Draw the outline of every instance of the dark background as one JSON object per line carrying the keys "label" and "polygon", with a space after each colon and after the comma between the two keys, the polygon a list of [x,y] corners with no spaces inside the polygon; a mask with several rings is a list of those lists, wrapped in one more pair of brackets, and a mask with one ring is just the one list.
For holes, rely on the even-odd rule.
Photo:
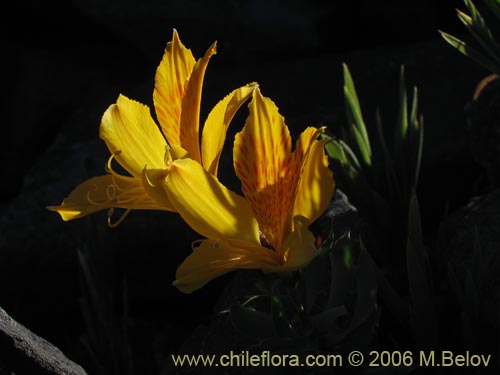
{"label": "dark background", "polygon": [[[151,106],[154,73],[174,27],[182,40],[198,59],[213,41],[218,41],[218,53],[210,63],[205,82],[202,116],[232,88],[258,80],[264,94],[274,99],[295,135],[307,125],[325,124],[336,135],[344,124],[341,62],[347,62],[355,81],[369,129],[378,106],[389,129],[396,117],[399,65],[405,64],[408,86],[419,86],[421,111],[426,119],[425,147],[420,190],[426,234],[430,241],[446,209],[452,210],[468,202],[482,173],[471,157],[464,130],[464,110],[471,98],[476,84],[489,73],[456,52],[439,37],[438,29],[460,36],[466,34],[455,13],[455,7],[464,8],[459,0],[309,1],[249,0],[209,2],[195,1],[117,1],[77,0],[44,2],[32,1],[15,2],[9,12],[4,12],[2,25],[4,66],[2,98],[3,114],[0,154],[3,182],[0,187],[1,221],[0,264],[0,306],[26,326],[54,343],[78,361],[83,358],[78,339],[85,330],[81,314],[82,290],[77,251],[85,251],[95,266],[105,301],[123,292],[125,279],[133,326],[138,347],[153,339],[161,341],[157,346],[166,353],[175,351],[193,328],[209,319],[213,305],[228,278],[221,278],[191,296],[182,295],[170,285],[177,267],[188,252],[190,242],[198,237],[173,214],[134,211],[116,231],[105,226],[105,213],[66,224],[43,207],[59,203],[80,181],[102,173],[108,155],[104,143],[97,138],[101,113],[122,93]],[[120,302],[112,302],[110,309],[122,311]]]}

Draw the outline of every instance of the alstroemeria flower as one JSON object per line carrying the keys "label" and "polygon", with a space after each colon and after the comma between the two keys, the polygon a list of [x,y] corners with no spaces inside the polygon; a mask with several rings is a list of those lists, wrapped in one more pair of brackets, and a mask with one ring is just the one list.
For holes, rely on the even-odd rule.
{"label": "alstroemeria flower", "polygon": [[307,227],[322,214],[329,204],[335,185],[324,150],[325,141],[316,139],[323,129],[309,127],[300,136],[292,153],[290,133],[275,104],[255,89],[249,106],[250,114],[243,129],[236,137],[233,154],[235,171],[242,184],[243,197],[230,190],[199,164],[190,159],[180,159],[173,162],[165,181],[167,196],[185,221],[196,231],[205,237],[180,266],[177,271],[174,285],[183,292],[190,293],[218,276],[237,269],[261,269],[266,272],[275,272],[297,270],[308,264],[317,254],[315,238]]}
{"label": "alstroemeria flower", "polygon": [[[172,39],[167,45],[163,58],[156,71],[153,97],[156,116],[160,126],[153,120],[149,107],[120,94],[116,103],[110,106],[103,115],[100,127],[100,136],[105,142],[112,155],[108,162],[107,169],[108,174],[92,178],[82,183],[58,206],[49,207],[52,211],[57,211],[65,221],[75,219],[105,209],[122,208],[126,210],[118,223],[133,209],[176,210],[165,193],[163,183],[171,162],[178,158],[189,157],[204,168],[210,175],[216,175],[220,156],[229,124],[238,109],[257,86],[253,83],[234,90],[216,105],[209,114],[204,125],[200,148],[199,125],[201,95],[204,76],[209,60],[216,52],[216,43],[209,48],[203,57],[196,61],[190,50],[185,47],[174,30]],[[131,176],[123,176],[113,170],[111,165],[112,159],[116,160]]]}

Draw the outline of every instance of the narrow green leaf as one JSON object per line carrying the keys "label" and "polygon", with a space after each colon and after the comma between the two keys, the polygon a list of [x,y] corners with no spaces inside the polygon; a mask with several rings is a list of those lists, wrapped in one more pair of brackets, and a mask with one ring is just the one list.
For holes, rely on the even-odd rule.
{"label": "narrow green leaf", "polygon": [[500,74],[500,65],[496,63],[489,58],[484,55],[468,45],[463,41],[453,36],[442,31],[439,31],[444,40],[447,42],[461,53],[475,61],[477,63],[481,65],[486,69],[494,73]]}
{"label": "narrow green leaf", "polygon": [[408,117],[407,96],[405,83],[405,79],[404,66],[401,66],[400,71],[399,94],[399,109],[396,128],[395,130],[394,147],[397,157],[398,150],[405,146],[401,143],[407,138],[408,124]]}
{"label": "narrow green leaf", "polygon": [[[494,41],[493,36],[484,19],[478,10],[475,6],[472,1],[468,0],[463,0],[469,10],[471,14],[471,22],[468,26],[472,27],[477,33],[479,35],[483,38],[488,41]],[[464,13],[457,10],[457,13]]]}
{"label": "narrow green leaf", "polygon": [[410,123],[411,127],[415,130],[417,130],[418,126],[418,88],[414,85],[413,92],[412,101],[410,115]]}
{"label": "narrow green leaf", "polygon": [[487,26],[484,20],[472,3],[471,4],[471,9],[470,9],[472,16],[467,15],[459,10],[457,10],[457,15],[459,19],[466,27],[474,38],[493,60],[495,63],[500,64],[500,59],[498,55],[500,52],[500,47],[496,43],[490,30]]}
{"label": "narrow green leaf", "polygon": [[362,159],[366,165],[370,166],[372,164],[371,157],[371,152],[369,148],[369,144],[365,142],[362,135],[358,129],[357,127],[352,127],[354,137],[359,150],[361,154]]}
{"label": "narrow green leaf", "polygon": [[416,154],[414,172],[413,188],[416,189],[418,183],[420,172],[422,156],[423,151],[424,131],[424,122],[422,114],[419,121],[417,121],[418,126],[417,131],[418,129],[417,147]]}
{"label": "narrow green leaf", "polygon": [[358,172],[361,168],[361,166],[359,161],[357,157],[350,147],[344,142],[344,141],[340,140],[338,142],[342,147],[345,153],[348,158],[349,162],[348,164],[355,168]]}
{"label": "narrow green leaf", "polygon": [[344,94],[346,106],[346,113],[349,123],[352,128],[356,127],[362,141],[356,140],[358,144],[358,148],[362,143],[362,146],[366,151],[370,158],[364,160],[367,165],[371,165],[371,147],[365,123],[363,119],[361,108],[352,77],[346,63],[343,64],[344,82]]}
{"label": "narrow green leaf", "polygon": [[[326,142],[325,149],[329,157],[332,159],[338,160],[343,163],[347,164],[350,162],[349,161],[342,146],[338,141],[334,140],[330,137],[329,137],[331,141],[327,143]],[[322,135],[321,134],[322,139],[327,139],[328,136]]]}

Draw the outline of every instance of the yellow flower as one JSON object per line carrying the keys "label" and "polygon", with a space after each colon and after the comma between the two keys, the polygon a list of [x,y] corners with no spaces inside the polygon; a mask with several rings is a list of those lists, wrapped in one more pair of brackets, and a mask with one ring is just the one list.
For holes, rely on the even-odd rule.
{"label": "yellow flower", "polygon": [[[209,174],[216,176],[220,156],[225,139],[227,128],[234,115],[243,102],[249,98],[257,84],[249,84],[233,91],[217,104],[210,112],[204,125],[200,148],[199,133],[199,125],[201,94],[205,71],[210,59],[216,52],[216,43],[209,48],[203,57],[196,61],[190,50],[183,45],[175,29],[172,40],[168,43],[163,58],[156,71],[153,97],[155,110],[160,129],[155,123],[147,106],[121,95],[104,113],[100,126],[100,136],[105,142],[111,154],[107,167],[108,174],[89,179],[74,189],[61,205],[48,208],[59,213],[64,221],[75,219],[105,209],[110,209],[109,217],[115,207],[127,210],[115,226],[133,209],[149,209],[175,211],[174,207],[164,191],[164,181],[170,163],[177,158],[188,157],[203,166]],[[114,158],[131,176],[124,176],[117,173],[111,168],[111,163]]]}
{"label": "yellow flower", "polygon": [[329,203],[335,187],[332,173],[328,167],[328,160],[324,152],[324,142],[316,139],[323,130],[309,127],[300,136],[292,153],[290,133],[275,104],[256,89],[252,94],[252,99],[249,105],[250,114],[242,131],[236,135],[233,153],[235,171],[242,184],[243,197],[226,188],[217,178],[191,159],[180,159],[173,161],[165,181],[167,197],[186,222],[196,231],[205,237],[178,268],[174,285],[182,292],[189,293],[201,287],[214,278],[236,269],[261,269],[265,272],[291,271],[302,268],[316,256],[315,239],[308,226],[321,215]]}

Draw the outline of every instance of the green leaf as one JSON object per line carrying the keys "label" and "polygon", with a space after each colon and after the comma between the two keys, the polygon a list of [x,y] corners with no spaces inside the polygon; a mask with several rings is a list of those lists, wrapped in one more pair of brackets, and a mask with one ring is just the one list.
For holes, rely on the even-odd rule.
{"label": "green leaf", "polygon": [[412,188],[416,189],[416,187],[418,183],[421,165],[422,155],[423,151],[424,131],[424,125],[423,116],[421,116],[419,121],[417,121],[418,130],[417,147],[414,174],[414,179]]}
{"label": "green leaf", "polygon": [[457,15],[459,19],[466,27],[475,39],[497,64],[500,62],[500,60],[497,54],[500,53],[500,49],[496,43],[490,30],[487,26],[486,23],[477,9],[472,2],[465,0],[465,2],[472,16],[470,16],[459,10],[457,10]]}
{"label": "green leaf", "polygon": [[418,88],[414,85],[413,91],[412,102],[410,114],[410,124],[413,129],[413,130],[417,130],[419,125],[418,118]]}
{"label": "green leaf", "polygon": [[330,140],[329,142],[325,144],[325,149],[328,155],[331,159],[335,159],[340,161],[341,163],[345,164],[349,164],[349,161],[344,150],[344,147],[336,140],[324,134],[320,134],[322,135],[320,136],[322,140]]}
{"label": "green leaf", "polygon": [[399,96],[399,110],[394,142],[394,149],[396,152],[396,157],[399,150],[401,150],[404,146],[402,142],[406,139],[407,135],[408,127],[408,115],[407,96],[405,82],[404,66],[401,66],[400,71]]}
{"label": "green leaf", "polygon": [[346,64],[343,64],[344,82],[344,95],[346,107],[346,113],[350,128],[356,141],[359,150],[360,150],[363,160],[366,165],[370,166],[372,162],[371,157],[371,147],[365,123],[363,119],[361,108],[352,77]]}
{"label": "green leaf", "polygon": [[459,52],[475,61],[477,63],[481,65],[486,69],[494,73],[500,74],[500,65],[495,63],[495,62],[467,44],[463,41],[453,36],[442,31],[439,31],[444,40],[459,51]]}
{"label": "green leaf", "polygon": [[352,129],[355,140],[362,157],[362,159],[366,165],[370,166],[372,163],[371,156],[371,152],[369,144],[365,142],[361,133],[357,127],[353,127]]}

